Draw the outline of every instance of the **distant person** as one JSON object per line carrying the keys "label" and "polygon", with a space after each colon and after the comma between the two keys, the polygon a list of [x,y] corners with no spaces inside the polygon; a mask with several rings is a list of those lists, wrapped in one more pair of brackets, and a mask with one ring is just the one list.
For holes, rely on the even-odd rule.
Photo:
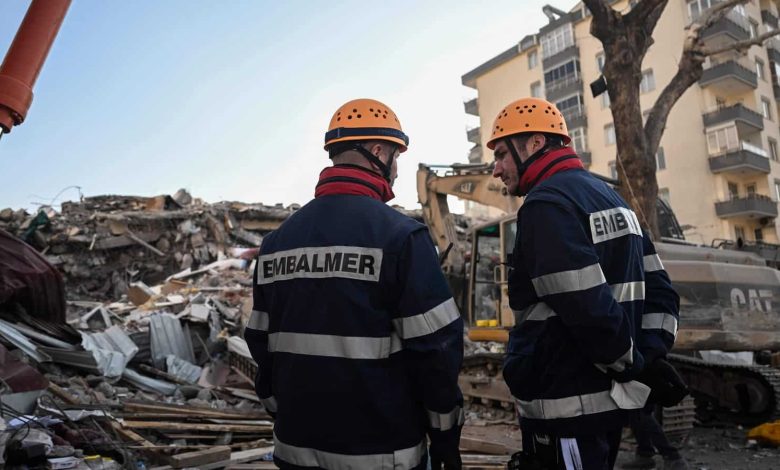
{"label": "distant person", "polygon": [[664,463],[663,470],[687,470],[689,466],[677,448],[672,445],[664,433],[662,428],[654,416],[654,406],[651,405],[635,416],[635,420],[630,424],[637,443],[636,453],[632,460],[622,465],[623,469],[655,469],[656,465],[653,456],[657,453],[662,456]]}
{"label": "distant person", "polygon": [[645,296],[643,243],[647,242],[636,215],[613,189],[587,171],[571,146],[563,114],[550,102],[536,98],[524,98],[505,105],[496,118],[486,147],[494,151],[495,167],[493,176],[502,180],[510,194],[526,197],[517,215],[517,228],[508,281],[509,303],[515,315],[515,325],[510,334],[503,375],[516,401],[522,434],[524,452],[513,457],[513,468],[601,470],[614,468],[623,427],[631,416],[644,406],[651,388],[638,381],[646,360],[640,350]]}
{"label": "distant person", "polygon": [[457,382],[463,356],[463,322],[439,265],[437,254],[427,228],[386,205],[393,197],[392,185],[397,175],[397,160],[409,142],[394,112],[383,103],[365,98],[344,103],[334,114],[325,137],[325,148],[334,164],[321,172],[314,199],[289,217],[278,229],[264,238],[255,270],[254,308],[244,336],[258,365],[256,393],[274,419],[274,461],[281,469],[425,469],[429,458],[432,469],[460,469],[459,440],[464,418],[463,399]]}

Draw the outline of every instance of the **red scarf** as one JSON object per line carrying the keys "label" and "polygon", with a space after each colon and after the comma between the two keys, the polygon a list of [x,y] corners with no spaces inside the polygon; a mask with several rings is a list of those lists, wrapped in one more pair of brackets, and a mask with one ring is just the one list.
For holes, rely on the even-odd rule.
{"label": "red scarf", "polygon": [[337,165],[323,169],[321,173],[315,192],[315,198],[330,195],[358,195],[367,196],[383,202],[388,202],[394,198],[390,184],[380,175],[368,169],[354,165]]}
{"label": "red scarf", "polygon": [[[582,162],[577,156],[572,148],[567,147],[550,151],[531,163],[522,176],[519,183],[519,192],[524,195],[528,193],[532,188],[556,173],[567,170],[574,169],[584,169]],[[557,159],[571,156],[575,157],[556,162]]]}

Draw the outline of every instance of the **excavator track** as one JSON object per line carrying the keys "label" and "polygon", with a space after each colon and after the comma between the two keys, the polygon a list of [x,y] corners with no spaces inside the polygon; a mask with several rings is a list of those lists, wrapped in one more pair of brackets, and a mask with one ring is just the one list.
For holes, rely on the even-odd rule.
{"label": "excavator track", "polygon": [[[502,370],[504,354],[500,353],[483,353],[465,357],[459,380],[459,384],[469,411],[475,412],[490,419],[503,420],[515,420],[514,400],[502,376]],[[693,398],[688,397],[675,407],[663,408],[658,414],[658,421],[662,424],[664,431],[671,440],[681,442],[685,440],[692,429],[695,418],[695,407]]]}
{"label": "excavator track", "polygon": [[696,402],[698,418],[703,422],[714,420],[732,422],[745,425],[755,425],[780,418],[780,370],[765,365],[736,365],[710,362],[692,357],[670,354],[668,359],[677,369],[686,381]]}

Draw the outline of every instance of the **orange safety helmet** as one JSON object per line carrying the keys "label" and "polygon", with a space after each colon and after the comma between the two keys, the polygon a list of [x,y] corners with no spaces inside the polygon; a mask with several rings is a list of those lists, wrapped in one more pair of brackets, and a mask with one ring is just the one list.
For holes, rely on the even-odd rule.
{"label": "orange safety helmet", "polygon": [[522,98],[511,103],[501,110],[494,121],[490,140],[486,144],[489,149],[493,151],[498,140],[522,133],[542,133],[559,135],[563,138],[564,144],[568,145],[571,140],[568,134],[566,123],[561,113],[554,104],[539,98]]}
{"label": "orange safety helmet", "polygon": [[370,140],[383,140],[397,144],[401,153],[407,150],[409,138],[402,130],[400,123],[395,113],[386,105],[376,100],[363,98],[350,101],[342,105],[335,113],[331,119],[328,129],[325,135],[325,150],[329,150],[330,145],[340,142]]}

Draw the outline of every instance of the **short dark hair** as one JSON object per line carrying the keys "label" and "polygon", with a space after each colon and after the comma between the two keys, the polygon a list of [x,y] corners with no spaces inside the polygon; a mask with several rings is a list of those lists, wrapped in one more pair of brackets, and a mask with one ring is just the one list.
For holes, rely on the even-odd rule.
{"label": "short dark hair", "polygon": [[376,139],[369,140],[346,141],[335,143],[329,146],[328,150],[329,154],[329,158],[333,158],[347,151],[354,150],[354,146],[357,145],[361,146],[368,145],[379,144],[385,146],[389,146],[393,152],[399,148],[398,144],[388,141]]}

